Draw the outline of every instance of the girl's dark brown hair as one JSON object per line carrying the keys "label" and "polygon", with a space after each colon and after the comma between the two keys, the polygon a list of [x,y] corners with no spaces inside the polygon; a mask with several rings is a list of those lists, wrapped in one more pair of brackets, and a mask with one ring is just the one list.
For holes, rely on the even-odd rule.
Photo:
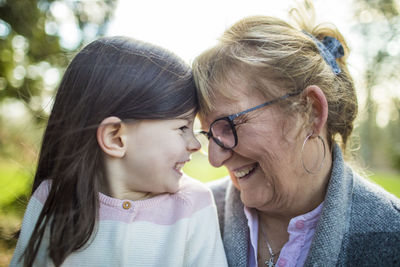
{"label": "girl's dark brown hair", "polygon": [[51,188],[23,256],[24,266],[32,266],[45,232],[49,231],[50,237],[48,251],[50,257],[56,266],[61,265],[68,255],[86,245],[95,231],[99,205],[98,194],[100,190],[107,190],[106,175],[103,163],[102,152],[97,143],[96,133],[99,123],[108,116],[116,116],[122,119],[161,119],[176,118],[197,109],[195,87],[190,67],[173,54],[157,46],[124,37],[109,37],[97,40],[89,44],[78,53],[67,68],[56,95],[54,104],[43,139],[32,191],[33,193],[43,180],[51,180]]}

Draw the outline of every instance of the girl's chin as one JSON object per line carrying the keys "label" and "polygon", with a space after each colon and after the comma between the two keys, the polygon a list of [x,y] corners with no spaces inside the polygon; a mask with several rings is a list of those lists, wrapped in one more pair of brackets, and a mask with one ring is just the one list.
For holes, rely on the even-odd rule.
{"label": "girl's chin", "polygon": [[178,192],[180,189],[180,183],[178,182],[176,183],[170,184],[167,189],[166,192],[167,193],[173,194]]}

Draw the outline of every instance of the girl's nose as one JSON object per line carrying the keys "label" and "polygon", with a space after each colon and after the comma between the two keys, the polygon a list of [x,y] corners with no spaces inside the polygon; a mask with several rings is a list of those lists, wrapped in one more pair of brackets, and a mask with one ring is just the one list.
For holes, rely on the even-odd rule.
{"label": "girl's nose", "polygon": [[197,151],[200,150],[201,146],[200,142],[196,139],[194,135],[191,135],[190,139],[188,143],[188,150],[192,153]]}

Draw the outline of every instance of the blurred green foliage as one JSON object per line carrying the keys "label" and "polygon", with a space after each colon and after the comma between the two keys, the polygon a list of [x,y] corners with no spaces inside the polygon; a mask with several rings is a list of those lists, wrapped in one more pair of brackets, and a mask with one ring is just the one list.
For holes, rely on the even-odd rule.
{"label": "blurred green foliage", "polygon": [[26,169],[26,166],[21,166],[16,163],[6,162],[0,162],[0,211],[4,212],[8,212],[15,209],[15,207],[20,205],[15,205],[17,201],[22,201],[22,205],[28,195],[30,191],[33,174],[32,170]]}
{"label": "blurred green foliage", "polygon": [[386,128],[388,135],[393,138],[391,138],[388,143],[387,141],[385,147],[388,152],[388,157],[391,161],[392,166],[397,170],[400,170],[400,115],[400,99],[394,99],[393,102],[394,102],[395,108],[392,114],[390,115],[394,118],[397,118],[397,120],[391,120],[389,124]]}
{"label": "blurred green foliage", "polygon": [[382,187],[387,191],[395,195],[399,198],[400,198],[400,176],[399,174],[377,173],[370,176],[369,179]]}
{"label": "blurred green foliage", "polygon": [[208,157],[200,152],[195,152],[197,153],[192,154],[192,159],[189,163],[188,162],[182,170],[189,176],[199,180],[205,183],[228,175],[228,170],[224,167],[216,168],[210,165],[208,161]]}

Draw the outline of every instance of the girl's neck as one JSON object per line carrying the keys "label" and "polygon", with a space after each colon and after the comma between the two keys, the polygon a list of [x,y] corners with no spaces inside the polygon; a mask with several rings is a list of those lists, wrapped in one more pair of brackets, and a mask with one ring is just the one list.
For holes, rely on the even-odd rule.
{"label": "girl's neck", "polygon": [[158,195],[150,192],[141,192],[130,190],[128,190],[126,186],[118,182],[121,182],[117,179],[114,179],[112,183],[109,182],[109,184],[108,189],[109,187],[108,193],[104,193],[106,194],[113,198],[124,200],[130,200],[134,201],[147,199],[155,196]]}
{"label": "girl's neck", "polygon": [[137,201],[138,200],[142,200],[154,197],[154,196],[158,195],[150,192],[145,192],[130,190],[125,181],[132,179],[129,173],[120,165],[118,161],[112,160],[106,160],[107,178],[107,185],[103,186],[101,192],[104,194],[116,199]]}
{"label": "girl's neck", "polygon": [[126,192],[118,191],[120,192],[110,194],[112,195],[110,196],[117,199],[126,200],[133,200],[131,201],[143,200],[151,198],[157,195],[154,194],[149,192]]}

